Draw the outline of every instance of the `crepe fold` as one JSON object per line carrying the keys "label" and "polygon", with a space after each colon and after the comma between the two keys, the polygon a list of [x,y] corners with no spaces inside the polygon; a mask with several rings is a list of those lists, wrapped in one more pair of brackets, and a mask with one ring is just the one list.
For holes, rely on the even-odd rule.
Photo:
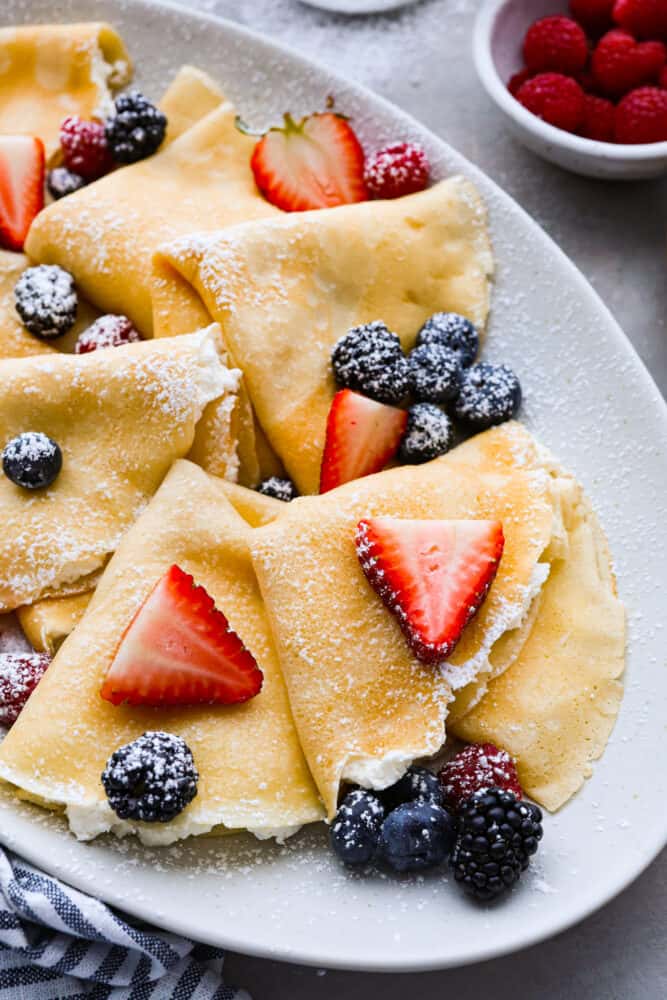
{"label": "crepe fold", "polygon": [[0,29],[0,133],[27,133],[41,137],[49,157],[58,149],[60,124],[67,115],[79,115],[84,118],[106,115],[112,109],[112,92],[129,82],[132,72],[128,54],[121,38],[109,24],[87,23],[9,27]]}
{"label": "crepe fold", "polygon": [[[186,456],[195,440],[197,422],[209,402],[224,397],[234,397],[239,376],[222,365],[218,332],[214,326],[198,333],[163,341],[145,342],[78,356],[54,354],[0,362],[0,441],[2,445],[24,431],[41,431],[57,441],[63,453],[63,469],[50,488],[33,492],[21,489],[3,475],[0,479],[0,609],[9,610],[45,597],[86,591],[128,527],[158,487],[174,460]],[[229,435],[225,445],[232,456],[236,445]]]}
{"label": "crepe fold", "polygon": [[460,311],[482,328],[487,317],[492,259],[483,204],[473,184],[457,176],[418,194],[390,201],[367,202],[323,211],[294,213],[234,227],[211,235],[197,234],[160,247],[154,266],[168,285],[170,272],[174,299],[190,294],[191,301],[199,301],[221,326],[231,358],[242,371],[256,417],[270,444],[303,494],[317,492],[327,414],[335,391],[330,362],[331,349],[336,340],[356,324],[382,319],[410,349],[424,320],[438,310]]}
{"label": "crepe fold", "polygon": [[[260,837],[286,837],[302,825],[322,818],[322,808],[298,742],[271,634],[248,550],[248,537],[252,530],[226,501],[224,485],[188,461],[176,462],[150,504],[125,537],[105,571],[84,618],[62,646],[43,679],[0,748],[0,776],[43,804],[65,805],[72,831],[85,840],[110,829],[120,836],[134,831],[146,843],[168,843],[189,835],[206,833],[221,825],[228,829],[248,829]],[[164,708],[115,707],[100,697],[100,688],[124,630],[156,582],[175,562],[204,586],[255,657],[264,675],[262,691],[243,705]],[[180,734],[192,750],[200,777],[197,798],[175,819],[167,824],[121,821],[109,807],[99,778],[112,751],[150,729]]]}

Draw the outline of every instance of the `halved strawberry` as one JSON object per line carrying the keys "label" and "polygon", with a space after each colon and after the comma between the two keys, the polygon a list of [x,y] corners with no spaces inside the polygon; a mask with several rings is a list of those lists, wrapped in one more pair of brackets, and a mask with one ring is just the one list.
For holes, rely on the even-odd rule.
{"label": "halved strawberry", "polygon": [[354,132],[346,119],[332,112],[311,114],[296,123],[289,113],[284,114],[284,126],[271,128],[256,144],[251,159],[251,165],[257,185],[267,200],[284,211],[300,211],[332,207],[366,200],[368,196],[364,180],[364,152]]}
{"label": "halved strawberry", "polygon": [[415,655],[424,662],[437,663],[451,655],[466,625],[480,608],[496,574],[504,546],[503,528],[501,522],[484,520],[405,520],[388,517],[362,519],[357,526],[356,545],[358,557],[366,577],[391,612],[395,614]]}
{"label": "halved strawberry", "polygon": [[195,585],[192,577],[174,564],[158,582],[136,613],[125,632],[102,686],[101,696],[116,705],[120,704],[162,706],[166,705],[229,704],[243,702],[258,694],[262,686],[263,675],[254,658],[231,628],[224,614],[216,608],[212,598],[203,587]]}
{"label": "halved strawberry", "polygon": [[44,206],[44,185],[45,155],[43,143],[39,138],[26,135],[0,135],[0,247],[21,252],[33,219]]}
{"label": "halved strawberry", "polygon": [[335,395],[328,417],[320,480],[320,493],[324,493],[346,482],[380,471],[396,453],[406,428],[408,416],[407,412],[372,400],[348,389],[342,389]]}

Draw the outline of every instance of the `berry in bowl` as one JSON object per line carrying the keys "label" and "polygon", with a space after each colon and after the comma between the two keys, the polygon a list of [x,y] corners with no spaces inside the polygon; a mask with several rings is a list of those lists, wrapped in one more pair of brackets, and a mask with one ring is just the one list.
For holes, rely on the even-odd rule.
{"label": "berry in bowl", "polygon": [[553,163],[587,176],[611,179],[635,179],[659,176],[667,172],[667,5],[657,0],[570,0],[486,0],[478,14],[474,37],[475,66],[486,91],[505,116],[511,131],[525,146]]}

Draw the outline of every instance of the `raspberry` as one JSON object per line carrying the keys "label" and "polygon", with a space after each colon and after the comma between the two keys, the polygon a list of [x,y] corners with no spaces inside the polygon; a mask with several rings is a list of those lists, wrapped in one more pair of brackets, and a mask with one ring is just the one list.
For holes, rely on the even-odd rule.
{"label": "raspberry", "polygon": [[591,67],[595,80],[602,91],[612,97],[620,97],[637,87],[643,84],[657,81],[667,59],[667,48],[660,42],[653,41],[638,43],[629,33],[615,28],[602,37],[592,54]]}
{"label": "raspberry", "polygon": [[599,35],[612,26],[612,9],[614,5],[614,0],[570,0],[570,10],[574,18],[592,35]]}
{"label": "raspberry", "polygon": [[365,166],[365,182],[371,198],[382,199],[394,198],[420,191],[427,187],[429,181],[430,165],[424,149],[416,143],[404,142],[390,145],[369,156]]}
{"label": "raspberry", "polygon": [[527,109],[550,124],[562,129],[573,132],[577,130],[583,118],[584,102],[584,92],[575,80],[558,73],[544,73],[536,76],[521,86],[515,98]]}
{"label": "raspberry", "polygon": [[506,751],[500,750],[493,744],[469,744],[451,760],[444,765],[439,774],[446,805],[455,811],[475,792],[492,786],[513,792],[519,800],[522,796],[522,791],[513,759]]}
{"label": "raspberry", "polygon": [[647,39],[662,39],[667,41],[667,5],[664,0],[616,0],[613,7],[613,18],[615,22],[638,38]]}
{"label": "raspberry", "polygon": [[60,140],[65,167],[89,181],[94,180],[109,172],[114,165],[107,144],[104,125],[94,121],[84,120],[77,116],[70,116],[63,121],[60,131]]}
{"label": "raspberry", "polygon": [[583,137],[599,141],[614,142],[615,114],[615,107],[611,101],[586,93],[584,101],[584,113],[580,132]]}
{"label": "raspberry", "polygon": [[524,40],[523,51],[526,67],[535,73],[549,71],[555,71],[570,74],[576,73],[584,68],[588,57],[588,44],[584,30],[573,20],[564,16],[553,16],[539,19],[529,28]]}
{"label": "raspberry", "polygon": [[521,86],[534,75],[532,71],[525,68],[520,71],[512,75],[508,81],[507,88],[512,95],[516,97],[516,95]]}
{"label": "raspberry", "polygon": [[649,143],[667,141],[667,92],[657,87],[644,87],[635,90],[622,99],[616,110],[615,136],[617,142],[625,144]]}
{"label": "raspberry", "polygon": [[47,655],[34,652],[0,654],[0,724],[9,727],[16,721],[29,697],[49,665],[50,660]]}
{"label": "raspberry", "polygon": [[79,355],[101,349],[120,346],[130,343],[139,342],[141,338],[131,321],[124,315],[107,314],[100,317],[89,327],[80,334],[75,346],[75,353]]}

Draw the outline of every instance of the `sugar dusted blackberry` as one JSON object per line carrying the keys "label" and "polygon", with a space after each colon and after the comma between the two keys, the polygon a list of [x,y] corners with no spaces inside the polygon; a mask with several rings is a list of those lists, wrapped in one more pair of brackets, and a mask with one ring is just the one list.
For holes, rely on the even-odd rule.
{"label": "sugar dusted blackberry", "polygon": [[442,790],[437,776],[424,767],[412,765],[400,779],[392,786],[382,791],[381,796],[386,808],[391,810],[402,804],[422,799],[433,802],[438,805],[443,805]]}
{"label": "sugar dusted blackberry", "polygon": [[332,365],[335,378],[340,387],[351,389],[379,402],[394,405],[400,403],[409,392],[410,384],[409,367],[397,335],[389,330],[383,322],[376,321],[353,328],[338,340],[332,351]]}
{"label": "sugar dusted blackberry", "polygon": [[455,399],[459,392],[462,368],[460,358],[457,352],[436,343],[427,343],[415,348],[408,356],[412,394],[416,400],[433,403],[445,403]]}
{"label": "sugar dusted blackberry", "polygon": [[78,303],[73,276],[57,265],[39,265],[25,269],[14,288],[16,311],[29,332],[41,338],[48,339],[61,336],[72,327],[76,319]]}
{"label": "sugar dusted blackberry", "polygon": [[476,792],[464,802],[459,812],[459,832],[450,860],[455,878],[469,894],[482,901],[488,901],[498,896],[515,884],[529,864],[531,856],[536,853],[542,834],[542,811],[533,804],[518,800],[512,792],[493,787]]}
{"label": "sugar dusted blackberry", "polygon": [[454,442],[454,434],[452,424],[448,416],[433,403],[417,403],[409,409],[407,427],[399,451],[399,458],[402,462],[415,464],[429,461],[450,450]]}
{"label": "sugar dusted blackberry", "polygon": [[347,865],[364,865],[369,863],[375,858],[380,831],[385,815],[385,809],[379,797],[373,792],[362,789],[356,789],[347,794],[340,806],[330,829],[330,843],[337,856]]}
{"label": "sugar dusted blackberry", "polygon": [[16,485],[29,490],[41,489],[50,486],[60,473],[62,466],[62,453],[58,444],[42,432],[25,432],[10,440],[5,446],[2,453],[2,466],[5,476]]}
{"label": "sugar dusted blackberry", "polygon": [[50,170],[47,175],[47,188],[52,197],[56,200],[71,194],[84,187],[87,182],[82,176],[70,170],[66,167],[61,166]]}
{"label": "sugar dusted blackberry", "polygon": [[473,366],[464,372],[458,397],[453,406],[453,413],[456,418],[476,430],[483,430],[511,419],[516,415],[521,403],[522,395],[520,383],[512,369],[505,365],[494,365],[487,363],[481,363]]}
{"label": "sugar dusted blackberry", "polygon": [[183,739],[173,734],[161,731],[148,731],[130,743],[122,746],[112,754],[101,777],[110,806],[121,819],[130,819],[145,822],[168,822],[180,813],[196,796],[199,777],[191,751]]}
{"label": "sugar dusted blackberry", "polygon": [[21,652],[13,653],[8,652],[0,654],[0,725],[9,727],[16,721],[29,697],[41,679],[50,662],[50,658],[45,654],[34,652]]}
{"label": "sugar dusted blackberry", "polygon": [[113,158],[117,163],[126,164],[137,162],[155,153],[163,141],[167,124],[166,116],[137,90],[118,96],[115,101],[115,113],[107,119],[105,125],[106,139]]}
{"label": "sugar dusted blackberry", "polygon": [[114,314],[108,314],[101,316],[79,335],[75,348],[75,354],[82,354],[106,348],[121,346],[131,343],[139,342],[142,338],[127,316]]}
{"label": "sugar dusted blackberry", "polygon": [[422,871],[443,863],[451,850],[456,834],[456,822],[448,812],[432,801],[422,799],[401,805],[389,813],[382,826],[378,848],[379,855],[388,866],[399,872]]}
{"label": "sugar dusted blackberry", "polygon": [[261,482],[257,488],[257,491],[262,494],[284,502],[290,502],[299,496],[298,492],[295,485],[290,479],[276,476],[271,476]]}
{"label": "sugar dusted blackberry", "polygon": [[460,314],[448,312],[440,312],[432,315],[425,323],[418,334],[416,342],[417,346],[434,343],[454,351],[459,355],[462,367],[466,367],[472,364],[479,350],[479,337],[475,326],[466,318]]}

